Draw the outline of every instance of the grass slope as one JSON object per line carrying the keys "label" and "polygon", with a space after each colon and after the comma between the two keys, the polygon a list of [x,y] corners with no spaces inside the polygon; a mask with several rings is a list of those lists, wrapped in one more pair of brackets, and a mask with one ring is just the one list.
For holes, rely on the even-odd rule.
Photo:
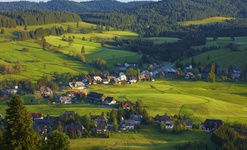
{"label": "grass slope", "polygon": [[208,145],[210,150],[215,148],[215,147],[211,141],[210,143],[210,134],[205,133],[200,131],[186,132],[178,135],[169,133],[160,133],[156,130],[158,129],[154,127],[143,126],[141,130],[136,133],[119,133],[111,132],[110,134],[110,138],[93,138],[79,139],[75,139],[71,140],[71,148],[74,150],[90,149],[92,148],[99,147],[111,149],[134,149],[132,150],[138,149],[142,150],[143,149],[163,149],[176,150],[175,146],[179,143],[185,142],[189,142],[189,141],[193,142],[197,141],[198,142],[204,142]]}
{"label": "grass slope", "polygon": [[200,20],[190,21],[179,22],[179,24],[184,26],[195,25],[209,24],[211,23],[222,22],[227,20],[231,20],[235,18],[229,17],[211,17],[209,18],[204,19]]}
{"label": "grass slope", "polygon": [[[0,52],[0,63],[7,63],[5,60],[16,62],[14,63],[9,63],[11,65],[18,64],[22,65],[24,69],[20,74],[16,75],[8,75],[0,76],[0,80],[6,79],[23,78],[31,78],[35,81],[44,75],[50,75],[56,71],[60,73],[68,73],[77,74],[82,72],[86,73],[93,67],[84,64],[72,57],[70,57],[77,53],[81,53],[82,46],[84,46],[86,52],[85,56],[88,63],[99,58],[105,59],[109,68],[113,67],[114,63],[123,63],[127,61],[135,62],[139,60],[141,56],[136,53],[122,50],[119,50],[118,47],[108,46],[102,49],[100,42],[103,40],[112,40],[112,38],[136,38],[137,34],[132,32],[126,31],[105,31],[102,33],[96,33],[94,32],[86,34],[77,34],[82,29],[94,28],[97,26],[89,23],[80,22],[78,29],[76,26],[76,22],[69,23],[64,23],[52,24],[33,26],[27,26],[28,30],[34,30],[38,28],[49,28],[53,26],[62,27],[66,29],[68,25],[71,27],[74,33],[65,34],[66,37],[75,36],[75,38],[71,46],[68,46],[68,42],[62,41],[62,36],[45,36],[46,41],[55,46],[62,45],[61,52],[67,55],[43,51],[41,47],[32,40],[24,41],[12,41],[16,39],[16,33],[19,32],[24,31],[24,26],[18,26],[15,28],[10,29],[8,28],[4,28],[6,34],[0,35],[0,43],[2,40]],[[29,52],[22,52],[21,49],[25,47],[29,49]],[[67,66],[62,65],[64,61],[68,62]],[[32,60],[37,60],[40,62],[32,62]],[[83,36],[86,40],[84,42],[82,39]],[[92,42],[88,41],[91,37]]]}
{"label": "grass slope", "polygon": [[105,85],[89,86],[94,91],[100,92],[117,98],[117,100],[129,100],[133,102],[139,99],[142,99],[150,115],[154,116],[157,114],[161,115],[165,113],[169,115],[179,114],[187,117],[193,119],[195,123],[199,123],[203,122],[207,118],[215,118],[222,119],[225,121],[231,122],[238,121],[247,123],[247,107],[246,94],[247,84],[225,83],[217,83],[213,84],[205,82],[175,81],[169,81],[159,80],[161,81],[149,82],[142,82],[137,84],[122,86],[124,85]]}
{"label": "grass slope", "polygon": [[[194,56],[193,56],[195,61],[198,63],[199,61],[203,64],[211,63],[215,63],[219,64],[220,67],[239,66],[245,66],[247,63],[247,58],[246,60],[247,54],[247,38],[245,37],[235,37],[235,41],[231,41],[230,37],[219,37],[218,39],[214,41],[212,38],[207,38],[207,42],[206,45],[198,46],[193,46],[194,49],[201,49],[206,46],[206,47],[213,46],[219,46],[224,47],[230,43],[234,43],[238,45],[239,45],[239,47],[240,51],[238,51],[234,52],[227,48],[223,48],[218,50],[213,50]],[[191,62],[192,57],[185,59],[181,62],[185,64]],[[208,54],[210,57],[209,61],[208,58]]]}
{"label": "grass slope", "polygon": [[[6,61],[4,60],[16,62],[17,63],[8,63],[9,65],[19,64],[23,66],[23,69],[20,74],[16,75],[4,75],[0,76],[0,80],[6,79],[17,78],[30,78],[34,80],[38,79],[44,75],[48,75],[53,73],[53,72],[57,71],[61,73],[67,73],[69,72],[74,74],[78,74],[79,72],[83,72],[87,73],[89,69],[89,67],[85,65],[71,57],[61,54],[48,52],[43,50],[40,45],[36,44],[33,40],[28,40],[30,41],[18,41],[5,43],[1,43],[0,63],[7,63]],[[29,52],[22,52],[21,49],[25,47],[29,49]],[[64,67],[63,63],[64,61],[68,61],[68,65]],[[39,62],[32,62],[32,60],[39,60]],[[46,67],[44,69],[44,63]]]}

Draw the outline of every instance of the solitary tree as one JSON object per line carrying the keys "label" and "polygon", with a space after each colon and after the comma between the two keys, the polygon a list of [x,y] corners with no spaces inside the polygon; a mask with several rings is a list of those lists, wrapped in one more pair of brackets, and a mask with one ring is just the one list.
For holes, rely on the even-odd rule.
{"label": "solitary tree", "polygon": [[32,125],[32,121],[26,108],[24,105],[23,99],[18,95],[14,95],[11,101],[7,103],[8,107],[6,110],[6,125],[4,134],[3,149],[8,150],[31,150],[38,149],[40,148],[41,138],[36,131],[33,130]]}
{"label": "solitary tree", "polygon": [[54,131],[50,134],[48,136],[46,143],[44,143],[43,149],[46,150],[69,150],[70,146],[70,144],[69,137],[65,134],[59,131],[56,130]]}
{"label": "solitary tree", "polygon": [[82,45],[81,52],[82,53],[84,54],[85,52],[85,47],[83,46]]}

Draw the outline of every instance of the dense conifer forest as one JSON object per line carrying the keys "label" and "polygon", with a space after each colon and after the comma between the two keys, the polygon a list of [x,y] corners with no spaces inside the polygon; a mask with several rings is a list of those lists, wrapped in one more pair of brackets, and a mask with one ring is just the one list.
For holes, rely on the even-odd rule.
{"label": "dense conifer forest", "polygon": [[44,2],[38,2],[40,3],[34,2],[25,1],[13,2],[0,2],[0,10],[3,11],[23,10],[34,9],[48,10],[57,11],[68,11],[76,13],[91,12],[100,12],[107,11],[124,9],[131,8],[139,6],[146,4],[153,3],[149,1],[136,1],[125,3],[113,0],[104,0],[86,1],[78,2],[66,0],[50,0],[52,1]]}

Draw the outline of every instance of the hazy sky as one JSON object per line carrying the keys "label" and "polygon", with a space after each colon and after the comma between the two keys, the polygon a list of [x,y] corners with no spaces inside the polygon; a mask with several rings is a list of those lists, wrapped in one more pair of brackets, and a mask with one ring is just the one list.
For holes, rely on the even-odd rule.
{"label": "hazy sky", "polygon": [[[43,1],[44,2],[51,1],[49,0],[0,0],[0,2],[6,2],[19,1],[27,1],[38,2]],[[149,0],[116,0],[119,1],[125,2],[134,1],[151,1]],[[91,1],[89,0],[69,0],[72,1],[78,1],[76,2],[85,1]],[[159,1],[157,0],[151,0],[154,1]]]}

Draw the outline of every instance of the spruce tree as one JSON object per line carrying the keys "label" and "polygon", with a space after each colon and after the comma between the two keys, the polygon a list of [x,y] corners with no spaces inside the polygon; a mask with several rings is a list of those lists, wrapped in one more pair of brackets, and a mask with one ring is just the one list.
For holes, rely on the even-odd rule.
{"label": "spruce tree", "polygon": [[30,117],[26,107],[25,108],[23,100],[19,95],[15,95],[11,100],[11,101],[7,103],[8,107],[6,110],[6,125],[4,134],[4,138],[3,145],[5,150],[31,150],[38,149],[40,148],[41,138],[36,131],[33,130],[32,125],[33,123]]}

